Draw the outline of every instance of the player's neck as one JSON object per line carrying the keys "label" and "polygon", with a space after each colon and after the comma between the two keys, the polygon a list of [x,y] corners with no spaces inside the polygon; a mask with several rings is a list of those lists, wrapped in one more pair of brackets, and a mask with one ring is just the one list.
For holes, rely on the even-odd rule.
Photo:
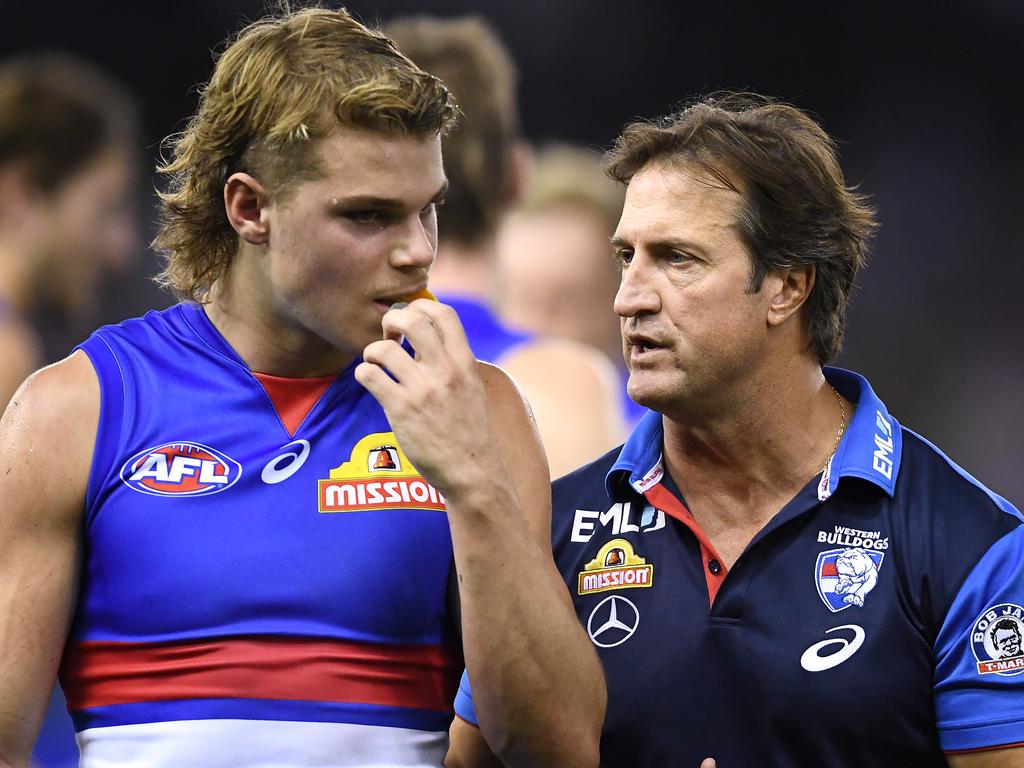
{"label": "player's neck", "polygon": [[302,378],[331,375],[340,372],[354,359],[354,355],[342,352],[297,323],[289,321],[269,309],[269,303],[258,300],[258,291],[245,290],[243,281],[233,280],[230,270],[225,276],[218,280],[204,309],[211,323],[249,367],[252,371],[290,378]]}
{"label": "player's neck", "polygon": [[493,296],[495,276],[490,242],[475,247],[446,243],[439,245],[437,257],[430,271],[429,284],[432,291],[439,295],[447,294],[475,298],[488,303]]}
{"label": "player's neck", "polygon": [[739,521],[748,513],[755,517],[764,517],[764,507],[786,502],[820,471],[834,450],[841,425],[849,425],[853,408],[847,401],[842,401],[828,384],[816,363],[808,361],[793,365],[790,370],[769,370],[760,382],[755,376],[731,393],[727,407],[711,417],[689,414],[665,417],[665,463],[688,499],[699,495],[722,502]]}

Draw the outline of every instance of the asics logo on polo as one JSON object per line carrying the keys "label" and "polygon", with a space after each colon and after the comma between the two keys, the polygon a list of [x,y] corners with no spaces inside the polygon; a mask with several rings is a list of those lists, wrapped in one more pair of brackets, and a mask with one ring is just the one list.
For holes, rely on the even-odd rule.
{"label": "asics logo on polo", "polygon": [[[303,439],[298,439],[282,447],[284,452],[270,460],[264,467],[261,474],[261,479],[268,484],[275,484],[283,482],[293,476],[304,464],[310,453],[310,443]],[[296,446],[297,450],[288,451],[288,449]]]}
{"label": "asics logo on polo", "polygon": [[[837,637],[820,641],[807,648],[800,659],[800,665],[808,672],[822,672],[833,668],[843,663],[852,657],[860,648],[863,644],[865,639],[865,632],[860,626],[851,624],[840,626],[826,630],[826,634],[843,630],[849,630],[853,632],[853,639]],[[837,646],[839,647],[828,655],[822,655],[821,652]]]}

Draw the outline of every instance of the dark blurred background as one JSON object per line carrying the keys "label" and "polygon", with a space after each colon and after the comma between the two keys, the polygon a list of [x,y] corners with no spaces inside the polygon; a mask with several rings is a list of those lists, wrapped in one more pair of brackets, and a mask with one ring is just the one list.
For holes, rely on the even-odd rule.
{"label": "dark blurred background", "polygon": [[[866,373],[898,419],[936,442],[954,459],[1019,506],[1024,504],[1024,360],[1019,295],[1024,284],[1024,219],[1019,181],[1024,165],[1021,147],[1024,5],[1020,0],[896,3],[618,2],[607,0],[432,1],[356,0],[347,6],[370,24],[406,13],[481,14],[495,25],[518,61],[524,136],[532,141],[559,139],[605,148],[629,119],[657,116],[686,95],[723,88],[741,88],[779,96],[815,113],[840,144],[846,175],[874,197],[882,225],[850,315],[846,349],[838,363]],[[145,145],[139,189],[143,225],[151,236],[154,218],[151,172],[163,137],[181,127],[196,105],[196,86],[210,75],[213,50],[245,20],[261,16],[265,3],[248,0],[180,0],[176,4],[133,1],[18,3],[0,0],[0,57],[39,49],[71,51],[121,77],[141,103]],[[99,322],[111,322],[172,301],[147,280],[158,268],[155,256],[141,252],[134,269],[106,284]],[[85,328],[51,328],[46,353],[59,356],[89,331]]]}

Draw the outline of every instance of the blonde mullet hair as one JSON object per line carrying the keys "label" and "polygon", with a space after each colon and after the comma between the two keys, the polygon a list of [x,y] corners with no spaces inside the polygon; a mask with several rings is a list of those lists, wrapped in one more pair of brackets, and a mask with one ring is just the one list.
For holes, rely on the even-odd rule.
{"label": "blonde mullet hair", "polygon": [[161,201],[160,229],[152,244],[167,260],[156,280],[182,298],[202,303],[228,267],[238,248],[238,237],[225,216],[223,187],[230,174],[243,170],[258,177],[275,200],[285,199],[299,182],[322,176],[315,151],[316,143],[340,126],[418,137],[447,134],[454,126],[458,109],[444,84],[412,63],[384,35],[365,27],[344,10],[305,8],[262,19],[246,26],[219,56],[210,82],[201,92],[198,110],[184,131],[166,140],[172,157],[156,169],[169,179],[168,189],[158,193]]}

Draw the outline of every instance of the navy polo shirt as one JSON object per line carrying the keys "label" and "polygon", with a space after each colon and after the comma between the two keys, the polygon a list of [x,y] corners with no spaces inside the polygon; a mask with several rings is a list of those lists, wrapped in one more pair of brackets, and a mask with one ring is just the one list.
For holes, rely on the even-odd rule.
{"label": "navy polo shirt", "polygon": [[[944,754],[1024,743],[1024,519],[1007,501],[989,491],[922,438],[897,424],[862,376],[829,367],[825,378],[858,409],[827,469],[799,492],[756,536],[727,572],[662,465],[662,419],[652,412],[643,419],[623,447],[553,483],[553,537],[556,562],[572,594],[577,614],[598,650],[607,675],[609,702],[602,740],[602,766],[698,766],[703,757],[714,756],[720,768],[757,766],[947,766]],[[475,723],[467,685],[455,705],[460,716]]]}

